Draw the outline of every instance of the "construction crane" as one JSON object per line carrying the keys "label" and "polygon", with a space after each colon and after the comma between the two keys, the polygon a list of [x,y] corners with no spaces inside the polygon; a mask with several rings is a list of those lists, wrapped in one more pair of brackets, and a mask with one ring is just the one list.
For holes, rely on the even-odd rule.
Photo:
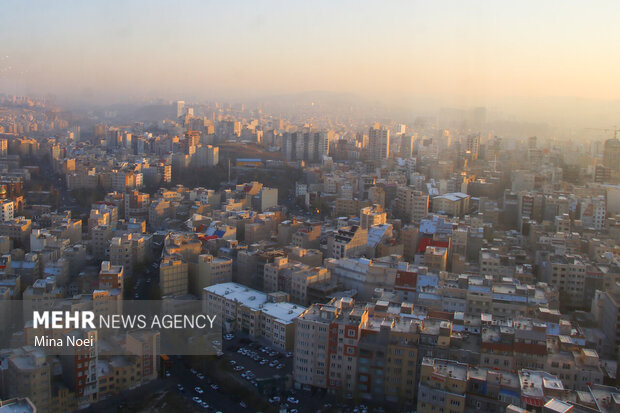
{"label": "construction crane", "polygon": [[617,129],[617,126],[614,126],[614,129],[593,128],[586,128],[586,130],[596,130],[608,132],[614,132],[614,138],[617,138],[617,133],[620,132],[620,129]]}

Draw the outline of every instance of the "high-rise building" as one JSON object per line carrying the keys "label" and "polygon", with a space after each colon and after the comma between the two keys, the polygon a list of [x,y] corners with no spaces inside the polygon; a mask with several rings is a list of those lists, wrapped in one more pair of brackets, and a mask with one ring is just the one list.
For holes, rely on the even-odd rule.
{"label": "high-rise building", "polygon": [[604,166],[614,171],[620,171],[620,140],[615,138],[606,140],[604,144],[603,163]]}
{"label": "high-rise building", "polygon": [[480,134],[471,134],[466,137],[465,142],[465,152],[470,155],[472,160],[478,159],[480,142]]}
{"label": "high-rise building", "polygon": [[369,129],[369,139],[370,159],[373,161],[380,161],[389,157],[390,151],[390,130],[386,127],[377,123]]}
{"label": "high-rise building", "polygon": [[403,134],[401,137],[400,152],[400,156],[405,158],[409,158],[412,156],[414,148],[415,136],[413,135],[407,135]]}
{"label": "high-rise building", "polygon": [[282,137],[281,152],[287,160],[303,160],[313,162],[319,162],[323,155],[328,155],[329,145],[329,133],[324,131],[303,130],[305,131],[287,132]]}
{"label": "high-rise building", "polygon": [[181,117],[183,114],[183,110],[185,106],[185,102],[180,100],[176,101],[175,101],[173,105],[175,113],[177,118]]}

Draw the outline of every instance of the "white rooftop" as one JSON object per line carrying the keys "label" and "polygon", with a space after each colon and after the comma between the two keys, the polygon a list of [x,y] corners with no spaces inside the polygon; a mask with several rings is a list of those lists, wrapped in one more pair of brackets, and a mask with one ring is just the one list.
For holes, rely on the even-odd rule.
{"label": "white rooftop", "polygon": [[253,310],[260,311],[275,318],[285,324],[290,323],[303,312],[307,309],[306,308],[292,303],[284,302],[275,303],[271,302],[267,302],[267,294],[240,284],[232,282],[227,282],[213,285],[205,288],[205,290],[218,295],[231,301],[235,301]]}

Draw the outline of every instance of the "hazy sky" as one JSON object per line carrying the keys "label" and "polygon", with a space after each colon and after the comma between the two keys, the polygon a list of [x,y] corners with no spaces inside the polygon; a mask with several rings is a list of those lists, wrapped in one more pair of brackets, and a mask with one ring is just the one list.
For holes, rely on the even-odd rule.
{"label": "hazy sky", "polygon": [[620,2],[616,1],[401,1],[177,1],[3,1],[0,5],[0,92],[38,93],[51,92],[64,95],[137,97],[158,96],[167,98],[232,94],[237,96],[322,90],[351,92],[372,96],[420,96],[451,100],[474,105],[505,97],[531,98],[557,96],[575,96],[597,99],[620,99]]}

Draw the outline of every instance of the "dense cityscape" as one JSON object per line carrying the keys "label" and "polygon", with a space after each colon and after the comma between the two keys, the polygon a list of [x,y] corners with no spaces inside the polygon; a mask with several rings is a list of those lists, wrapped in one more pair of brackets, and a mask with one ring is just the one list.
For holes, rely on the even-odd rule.
{"label": "dense cityscape", "polygon": [[[124,411],[322,411],[515,412],[611,412],[617,409],[620,392],[616,378],[620,289],[620,143],[614,130],[592,132],[609,138],[570,142],[550,138],[497,136],[488,127],[485,107],[406,123],[321,114],[320,104],[310,104],[307,122],[302,115],[287,117],[245,104],[169,102],[150,107],[162,118],[152,122],[127,122],[112,111],[69,112],[40,98],[3,95],[0,102],[1,300],[23,306],[24,320],[2,315],[3,331],[17,324],[15,332],[2,335],[0,383],[3,410],[31,412],[98,411],[115,407]],[[50,354],[47,347],[35,345],[31,311],[52,306],[58,309],[99,308],[105,302],[117,311],[124,300],[201,300],[205,312],[221,318],[221,350],[209,356],[162,354],[157,332],[128,331],[122,344],[133,343],[131,354],[106,356],[109,339],[89,328],[59,332],[95,340],[95,349],[80,357]]]}
{"label": "dense cityscape", "polygon": [[190,413],[620,413],[620,52],[620,5],[617,1],[371,0],[256,1],[152,0],[67,1],[3,0],[0,15],[0,413]]}

